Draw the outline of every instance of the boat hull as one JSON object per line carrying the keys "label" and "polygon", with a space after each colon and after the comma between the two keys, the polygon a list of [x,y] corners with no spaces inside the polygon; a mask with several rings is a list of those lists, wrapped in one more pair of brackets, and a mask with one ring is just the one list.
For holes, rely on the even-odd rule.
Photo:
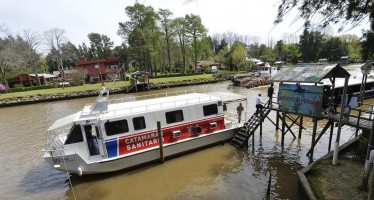
{"label": "boat hull", "polygon": [[[100,159],[101,155],[98,155],[94,161],[89,163],[85,162],[78,154],[70,154],[62,156],[52,157],[47,152],[44,156],[47,162],[56,169],[62,171],[67,171],[71,173],[75,173],[80,175],[102,173],[124,170],[129,170],[143,166],[160,160],[160,147],[148,149],[143,151],[110,159]],[[236,128],[232,128],[230,129],[226,129],[205,135],[164,145],[163,150],[164,159],[168,159],[211,146],[226,142],[235,136]]]}

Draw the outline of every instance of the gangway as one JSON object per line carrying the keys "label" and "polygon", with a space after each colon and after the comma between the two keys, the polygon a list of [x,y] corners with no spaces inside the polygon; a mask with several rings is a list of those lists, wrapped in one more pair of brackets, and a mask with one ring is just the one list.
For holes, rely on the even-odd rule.
{"label": "gangway", "polygon": [[262,110],[258,113],[253,114],[247,122],[245,122],[233,139],[232,139],[230,143],[234,146],[239,148],[246,144],[248,140],[254,133],[258,127],[264,120],[267,116],[270,113],[271,109],[269,105],[269,102],[267,102]]}

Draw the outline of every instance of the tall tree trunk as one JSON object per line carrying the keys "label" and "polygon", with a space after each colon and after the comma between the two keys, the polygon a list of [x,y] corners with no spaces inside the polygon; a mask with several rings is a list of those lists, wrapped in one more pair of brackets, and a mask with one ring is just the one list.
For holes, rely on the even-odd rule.
{"label": "tall tree trunk", "polygon": [[194,38],[194,63],[195,73],[197,70],[197,40],[195,36]]}
{"label": "tall tree trunk", "polygon": [[168,61],[169,73],[172,74],[171,62],[170,53],[169,37],[168,33],[168,29],[166,27],[165,31],[167,50]]}

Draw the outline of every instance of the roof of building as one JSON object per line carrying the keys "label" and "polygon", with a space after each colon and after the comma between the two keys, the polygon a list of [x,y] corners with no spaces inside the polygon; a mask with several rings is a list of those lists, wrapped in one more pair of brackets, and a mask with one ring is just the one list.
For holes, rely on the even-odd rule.
{"label": "roof of building", "polygon": [[197,64],[197,66],[208,65],[208,66],[215,65],[220,64],[215,62],[216,61],[198,61]]}
{"label": "roof of building", "polygon": [[86,65],[90,64],[105,63],[112,63],[119,62],[119,61],[118,57],[112,56],[110,56],[102,59],[86,60],[86,58],[82,57],[76,62],[75,63],[76,66]]}
{"label": "roof of building", "polygon": [[351,75],[337,63],[332,65],[311,65],[292,67],[286,66],[277,72],[274,76],[269,79],[270,81],[279,82],[289,82],[312,83],[319,83],[322,79],[331,77],[342,78],[348,77]]}

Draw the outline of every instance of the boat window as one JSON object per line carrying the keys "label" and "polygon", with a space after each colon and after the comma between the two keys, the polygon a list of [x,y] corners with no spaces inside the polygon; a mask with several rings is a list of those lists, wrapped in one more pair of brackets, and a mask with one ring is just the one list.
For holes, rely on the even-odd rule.
{"label": "boat window", "polygon": [[182,110],[179,110],[175,111],[167,112],[165,113],[166,119],[167,124],[179,122],[184,120],[183,113],[183,111]]}
{"label": "boat window", "polygon": [[128,126],[127,120],[120,120],[118,121],[114,121],[105,123],[105,128],[107,136],[116,135],[116,134],[125,133],[129,131]]}
{"label": "boat window", "polygon": [[133,118],[133,122],[134,130],[138,130],[145,129],[146,127],[145,121],[144,117],[135,117],[137,118]]}
{"label": "boat window", "polygon": [[74,143],[83,142],[83,138],[82,134],[81,127],[80,125],[74,125],[71,130],[65,142],[65,144],[70,144]]}
{"label": "boat window", "polygon": [[204,117],[205,116],[211,115],[218,114],[218,109],[217,104],[213,104],[209,105],[203,106]]}

